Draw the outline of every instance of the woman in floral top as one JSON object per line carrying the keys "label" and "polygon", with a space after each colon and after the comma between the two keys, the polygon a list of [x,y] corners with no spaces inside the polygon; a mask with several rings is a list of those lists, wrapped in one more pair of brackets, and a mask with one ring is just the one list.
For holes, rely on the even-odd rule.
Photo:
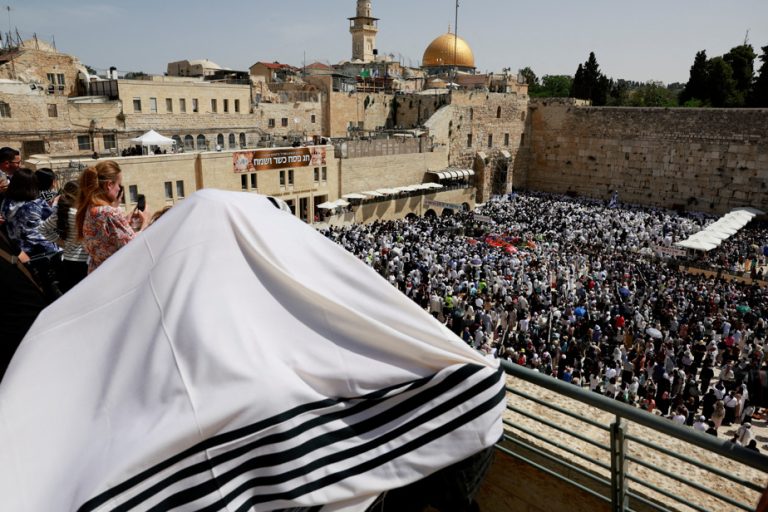
{"label": "woman in floral top", "polygon": [[103,161],[85,170],[80,179],[80,189],[76,219],[78,237],[82,239],[83,246],[90,257],[88,272],[92,272],[110,256],[134,238],[137,232],[147,225],[147,216],[143,211],[134,210],[129,219],[119,207],[123,192],[121,169],[115,161]]}

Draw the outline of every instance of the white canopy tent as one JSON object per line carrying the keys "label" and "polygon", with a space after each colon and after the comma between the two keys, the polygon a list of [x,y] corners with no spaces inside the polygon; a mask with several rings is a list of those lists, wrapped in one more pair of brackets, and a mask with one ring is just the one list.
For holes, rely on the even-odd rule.
{"label": "white canopy tent", "polygon": [[158,146],[162,147],[173,146],[177,143],[171,138],[165,137],[154,130],[150,130],[139,137],[132,139],[130,139],[132,143],[138,144],[144,147]]}
{"label": "white canopy tent", "polygon": [[741,208],[736,208],[723,216],[715,222],[710,224],[700,231],[690,236],[685,240],[676,243],[673,245],[680,247],[703,251],[709,251],[721,245],[723,240],[727,239],[735,234],[744,227],[755,217],[764,213],[754,208],[743,207]]}

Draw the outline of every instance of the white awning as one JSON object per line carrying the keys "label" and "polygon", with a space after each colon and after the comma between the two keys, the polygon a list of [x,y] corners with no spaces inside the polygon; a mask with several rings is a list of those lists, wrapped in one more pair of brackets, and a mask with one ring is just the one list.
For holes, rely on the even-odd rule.
{"label": "white awning", "polygon": [[369,196],[359,193],[348,193],[350,194],[346,194],[342,195],[342,198],[347,199],[367,199],[368,197]]}
{"label": "white awning", "polygon": [[383,188],[375,190],[383,195],[392,195],[398,193],[398,189],[388,188]]}
{"label": "white awning", "polygon": [[680,247],[692,249],[702,251],[709,251],[718,247],[718,245],[702,241],[692,240],[689,239],[684,241],[678,242],[673,245]]}
{"label": "white awning", "polygon": [[376,197],[380,197],[384,195],[384,194],[381,193],[376,191],[365,191],[361,193],[364,194],[368,196]]}
{"label": "white awning", "polygon": [[475,175],[475,171],[471,169],[468,169],[467,172],[468,172],[468,176],[473,176]]}

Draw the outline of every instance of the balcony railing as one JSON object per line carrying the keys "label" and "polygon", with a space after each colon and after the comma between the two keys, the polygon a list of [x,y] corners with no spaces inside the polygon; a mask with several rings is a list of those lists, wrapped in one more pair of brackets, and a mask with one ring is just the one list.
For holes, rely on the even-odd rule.
{"label": "balcony railing", "polygon": [[[633,406],[623,403],[507,361],[501,361],[505,372],[514,377],[507,389],[510,394],[504,440],[496,446],[501,451],[610,504],[613,511],[652,510],[666,511],[685,510],[738,510],[753,511],[768,477],[768,457],[742,447],[725,439],[699,432]],[[552,399],[540,397],[553,391],[561,402],[575,403],[572,408],[554,404]],[[717,465],[702,460],[716,458]],[[728,488],[735,489],[727,494],[719,491]],[[578,475],[578,482],[566,475]],[[602,435],[588,435],[596,431]]]}

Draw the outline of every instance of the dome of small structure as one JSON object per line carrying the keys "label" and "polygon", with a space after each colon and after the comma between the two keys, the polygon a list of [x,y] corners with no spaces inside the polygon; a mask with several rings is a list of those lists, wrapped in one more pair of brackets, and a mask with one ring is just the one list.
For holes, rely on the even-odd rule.
{"label": "dome of small structure", "polygon": [[464,69],[475,69],[474,55],[469,45],[461,38],[452,33],[446,33],[432,41],[425,51],[422,60],[422,67],[427,68],[445,68],[456,67]]}

